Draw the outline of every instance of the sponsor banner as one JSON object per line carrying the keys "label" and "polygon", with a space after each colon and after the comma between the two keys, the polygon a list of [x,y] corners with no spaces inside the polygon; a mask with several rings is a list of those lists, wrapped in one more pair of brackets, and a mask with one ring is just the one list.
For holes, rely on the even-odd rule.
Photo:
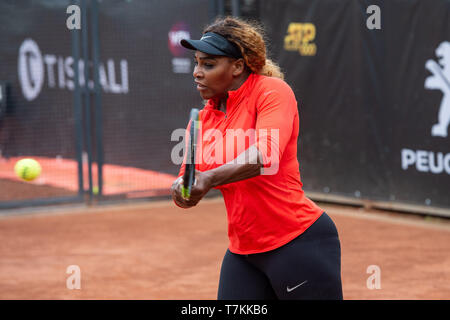
{"label": "sponsor banner", "polygon": [[[208,0],[176,1],[156,1],[137,0],[133,1],[99,1],[99,76],[101,91],[104,159],[106,163],[122,165],[176,174],[180,168],[171,161],[170,155],[173,144],[170,140],[171,133],[175,128],[186,128],[189,111],[192,107],[202,108],[203,103],[193,83],[193,52],[178,45],[181,38],[199,37],[203,28],[208,22]],[[76,66],[72,54],[72,35],[66,24],[68,4],[38,0],[25,0],[13,6],[0,1],[0,17],[3,22],[0,37],[6,45],[0,47],[0,83],[10,83],[11,100],[8,113],[0,127],[0,154],[9,157],[31,154],[75,159],[75,122],[73,101],[74,85],[74,71],[79,68],[79,86],[93,89],[92,43],[89,44],[89,58],[85,62],[82,49],[80,59]],[[92,127],[95,126],[94,99],[90,103]],[[92,135],[94,162],[96,157],[95,139]],[[92,28],[88,25],[89,41],[92,41]],[[85,80],[84,65],[88,65],[88,75]],[[88,18],[92,10],[88,7]],[[81,30],[86,26],[81,23]]]}
{"label": "sponsor banner", "polygon": [[[18,72],[19,82],[23,96],[26,100],[31,101],[37,98],[45,84],[45,89],[65,89],[74,90],[74,60],[72,56],[65,57],[52,54],[42,53],[37,42],[30,38],[26,38],[19,47],[18,60]],[[127,94],[129,90],[128,85],[128,60],[122,59],[119,64],[119,74],[116,75],[116,62],[112,59],[108,59],[106,63],[100,62],[99,69],[99,81],[105,93]],[[79,85],[84,87],[86,82],[84,78],[84,71],[85,61],[81,58],[78,62],[79,78]],[[93,90],[94,84],[92,79],[88,79],[88,87]],[[92,74],[92,61],[88,62],[90,70],[89,74]]]}
{"label": "sponsor banner", "polygon": [[[270,44],[270,56],[280,64],[286,75],[286,80],[292,87],[299,103],[300,119],[299,162],[305,190],[371,200],[390,201],[450,208],[450,132],[450,50],[448,0],[412,3],[403,1],[374,1],[370,3],[350,1],[331,1],[283,0],[260,2],[261,20],[265,26]],[[437,30],[433,25],[443,26]]]}
{"label": "sponsor banner", "polygon": [[[66,6],[59,2],[51,4],[47,1],[22,1],[12,4],[0,0],[0,19],[3,23],[0,29],[0,38],[4,45],[0,46],[0,82],[4,82],[9,84],[8,104],[5,115],[0,123],[0,154],[5,158],[28,155],[70,158],[76,159],[76,145],[74,108],[72,103],[73,97],[73,76],[74,66],[71,54],[71,35],[66,26]],[[120,63],[120,59],[113,58],[114,63]]]}
{"label": "sponsor banner", "polygon": [[126,60],[128,65],[128,86],[129,90],[127,94],[113,94],[103,93],[102,99],[103,107],[104,146],[105,162],[136,167],[178,175],[179,167],[171,161],[171,152],[174,144],[170,139],[173,129],[186,128],[191,108],[202,108],[203,102],[196,89],[192,74],[194,65],[193,60],[194,52],[179,45],[181,38],[192,38],[199,37],[203,28],[208,22],[208,0],[179,1],[154,1],[138,0],[136,1],[104,1],[99,3],[100,60],[104,62],[107,57],[114,60],[117,70],[116,82],[121,83],[119,65],[121,60]]}
{"label": "sponsor banner", "polygon": [[181,21],[182,22],[176,22],[171,28],[168,34],[168,43],[170,51],[172,55],[172,71],[175,73],[186,73],[190,74],[193,71],[191,66],[192,58],[189,51],[180,44],[181,39],[191,39],[191,35],[189,29],[189,25]]}

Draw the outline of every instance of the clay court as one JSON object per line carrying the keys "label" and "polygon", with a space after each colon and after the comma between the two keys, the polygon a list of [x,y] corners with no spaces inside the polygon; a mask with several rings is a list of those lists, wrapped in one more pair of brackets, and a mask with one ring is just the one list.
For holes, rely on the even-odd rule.
{"label": "clay court", "polygon": [[[144,201],[122,204],[107,204],[91,207],[76,205],[3,211],[0,220],[0,299],[204,299],[215,299],[221,262],[227,246],[226,211],[222,198],[210,198],[203,201],[196,207],[189,210],[179,209],[169,201]],[[334,219],[339,231],[342,248],[342,274],[344,299],[450,299],[450,222],[444,219],[430,218],[321,203],[322,208]],[[78,265],[81,273],[81,289],[67,289],[66,282],[71,275],[65,272],[70,265]],[[371,289],[367,288],[367,280],[371,275],[366,272],[370,265],[379,266],[381,273],[381,289]]]}

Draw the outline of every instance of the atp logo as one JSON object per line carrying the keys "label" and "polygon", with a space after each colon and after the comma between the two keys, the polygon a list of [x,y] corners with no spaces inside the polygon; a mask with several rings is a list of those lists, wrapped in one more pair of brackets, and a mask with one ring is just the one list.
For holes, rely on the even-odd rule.
{"label": "atp logo", "polygon": [[316,55],[317,47],[313,42],[316,36],[316,28],[314,24],[310,23],[303,23],[291,22],[288,27],[287,34],[284,39],[284,49],[287,51],[298,51],[300,55],[305,56],[312,56]]}
{"label": "atp logo", "polygon": [[438,89],[442,91],[443,95],[438,113],[438,122],[433,125],[431,132],[432,136],[447,137],[447,133],[450,120],[450,42],[444,40],[438,47],[435,52],[437,57],[440,58],[437,62],[431,59],[426,62],[425,67],[433,74],[425,79],[425,89]]}

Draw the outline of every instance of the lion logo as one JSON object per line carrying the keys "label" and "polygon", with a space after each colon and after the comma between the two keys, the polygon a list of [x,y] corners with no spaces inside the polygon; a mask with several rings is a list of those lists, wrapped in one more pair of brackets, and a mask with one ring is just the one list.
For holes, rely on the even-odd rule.
{"label": "lion logo", "polygon": [[437,62],[431,59],[426,62],[425,66],[432,74],[425,79],[425,88],[430,89],[437,89],[441,90],[443,94],[438,115],[438,122],[433,125],[431,132],[432,136],[447,137],[447,132],[450,121],[450,42],[444,40],[438,47],[435,52],[437,57],[441,59]]}

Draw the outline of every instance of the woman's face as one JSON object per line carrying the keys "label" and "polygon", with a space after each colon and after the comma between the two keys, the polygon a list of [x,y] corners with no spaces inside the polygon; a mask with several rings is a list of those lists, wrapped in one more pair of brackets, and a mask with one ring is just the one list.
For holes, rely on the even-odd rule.
{"label": "woman's face", "polygon": [[216,98],[217,99],[221,99],[226,97],[229,90],[233,90],[233,84],[236,72],[236,67],[234,62],[236,60],[228,57],[211,55],[198,51],[196,51],[194,59],[195,61],[195,67],[193,73],[194,78],[197,85],[197,89],[204,100]]}

